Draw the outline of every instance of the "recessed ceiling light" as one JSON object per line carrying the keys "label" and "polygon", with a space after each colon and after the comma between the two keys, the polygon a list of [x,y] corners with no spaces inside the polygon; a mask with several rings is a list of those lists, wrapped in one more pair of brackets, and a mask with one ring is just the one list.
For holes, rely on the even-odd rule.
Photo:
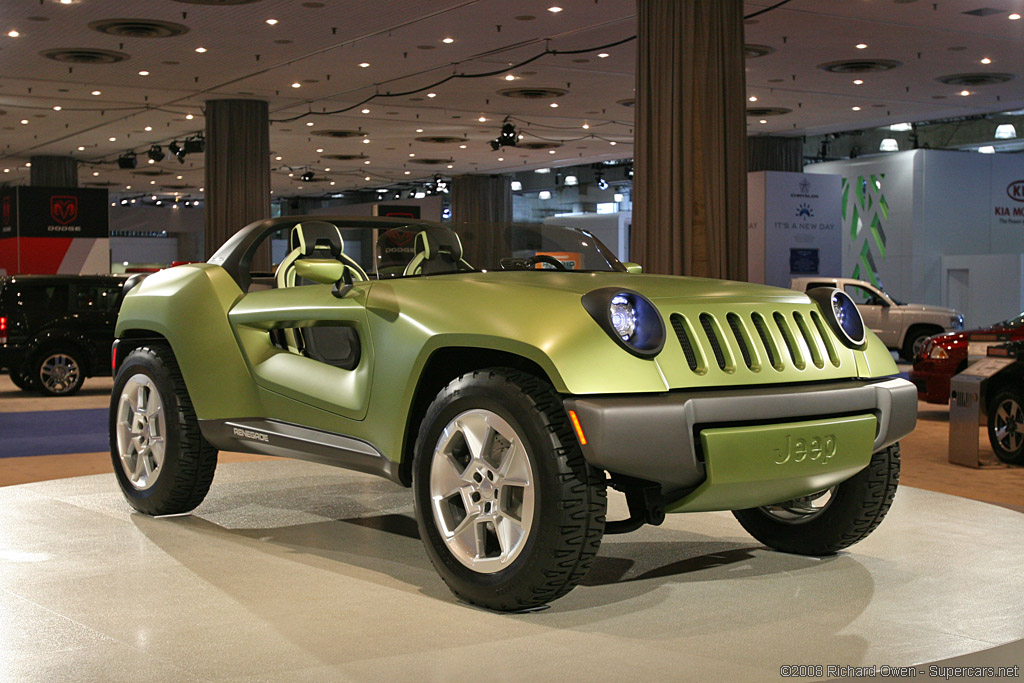
{"label": "recessed ceiling light", "polygon": [[192,120],[194,119],[194,115],[190,113],[185,116],[186,120]]}
{"label": "recessed ceiling light", "polygon": [[362,68],[368,68],[370,65],[370,63],[364,62],[362,63],[361,63],[358,65]]}
{"label": "recessed ceiling light", "polygon": [[552,155],[556,153],[556,151],[554,150],[549,150],[549,154],[553,154]]}
{"label": "recessed ceiling light", "polygon": [[767,120],[766,119],[762,119],[758,122],[761,124],[766,124],[767,122]]}
{"label": "recessed ceiling light", "polygon": [[152,127],[153,126],[147,126],[143,129],[147,132],[151,132],[153,130]]}
{"label": "recessed ceiling light", "polygon": [[94,171],[92,174],[94,177],[99,176],[99,172],[98,171]]}
{"label": "recessed ceiling light", "polygon": [[454,39],[450,37],[446,37],[442,39],[442,42],[446,44],[450,44],[454,42]]}
{"label": "recessed ceiling light", "polygon": [[110,137],[107,139],[111,142],[113,142],[117,140],[117,138],[115,137]]}
{"label": "recessed ceiling light", "polygon": [[138,75],[142,76],[146,76],[150,75],[150,72],[146,70],[140,70],[138,73]]}
{"label": "recessed ceiling light", "polygon": [[855,79],[853,82],[853,84],[858,85],[860,85],[864,83],[865,82],[861,79]]}
{"label": "recessed ceiling light", "polygon": [[318,153],[323,153],[324,151],[324,149],[322,148],[317,148],[316,151]]}
{"label": "recessed ceiling light", "polygon": [[363,144],[368,144],[372,141],[368,138],[364,138],[362,141]]}
{"label": "recessed ceiling light", "polygon": [[1020,20],[1021,19],[1021,15],[1017,13],[1013,13],[1009,15],[1008,14],[1008,19],[1012,21]]}
{"label": "recessed ceiling light", "polygon": [[861,109],[862,108],[858,106],[854,106],[850,108],[853,110],[851,111],[860,111]]}
{"label": "recessed ceiling light", "polygon": [[424,129],[420,128],[415,129],[416,134],[417,133],[421,133],[424,132]]}
{"label": "recessed ceiling light", "polygon": [[609,143],[612,147],[613,146],[617,145],[617,142],[615,141],[609,141]]}
{"label": "recessed ceiling light", "polygon": [[427,93],[427,97],[430,98],[434,98],[436,97],[436,93]]}
{"label": "recessed ceiling light", "polygon": [[330,167],[325,167],[324,171],[326,172],[330,172]]}
{"label": "recessed ceiling light", "polygon": [[77,149],[79,151],[84,151],[86,148],[83,146],[78,146]]}
{"label": "recessed ceiling light", "polygon": [[558,6],[553,6],[548,8],[549,13],[550,12],[555,13],[561,12],[563,8],[562,8]]}
{"label": "recessed ceiling light", "polygon": [[868,46],[867,44],[861,43],[854,46],[858,49],[862,50],[867,48]]}
{"label": "recessed ceiling light", "polygon": [[195,52],[199,53],[203,53],[207,52],[207,49],[204,47],[197,47],[196,49],[195,47]]}
{"label": "recessed ceiling light", "polygon": [[61,111],[62,107],[58,105],[56,105],[52,107],[54,111]]}
{"label": "recessed ceiling light", "polygon": [[306,126],[310,127],[314,125],[314,122],[310,121],[308,122],[306,122]]}
{"label": "recessed ceiling light", "polygon": [[301,87],[301,83],[297,82],[293,82],[291,85],[292,88],[299,88]]}
{"label": "recessed ceiling light", "polygon": [[966,90],[961,90],[963,91],[960,91],[959,95],[964,96],[969,96],[971,94],[970,91]]}
{"label": "recessed ceiling light", "polygon": [[517,77],[512,74],[508,74],[504,76],[504,80],[509,81],[514,81]]}
{"label": "recessed ceiling light", "polygon": [[364,179],[365,181],[369,181],[370,179],[370,177],[369,176],[365,176]]}
{"label": "recessed ceiling light", "polygon": [[588,123],[584,123],[583,125],[582,123],[582,128],[585,129],[589,129],[590,127]]}
{"label": "recessed ceiling light", "polygon": [[404,172],[405,175],[410,175],[411,173],[412,172],[407,170],[405,171]]}
{"label": "recessed ceiling light", "polygon": [[498,159],[497,157],[497,161],[501,162],[505,160],[504,159],[503,157],[499,157]]}
{"label": "recessed ceiling light", "polygon": [[365,160],[364,163],[364,165],[368,165],[372,162],[369,160]]}
{"label": "recessed ceiling light", "polygon": [[155,164],[155,160],[151,158],[147,160],[147,163],[151,165],[154,164]]}
{"label": "recessed ceiling light", "polygon": [[273,19],[267,19],[266,22],[269,25],[273,26],[277,24],[279,20]]}
{"label": "recessed ceiling light", "polygon": [[6,34],[10,37],[15,38],[20,36],[20,33],[16,30],[11,30]]}
{"label": "recessed ceiling light", "polygon": [[91,95],[96,96],[98,96],[102,94],[100,90],[95,90],[91,92]]}
{"label": "recessed ceiling light", "polygon": [[445,167],[448,169],[453,169],[453,165],[451,164],[449,164]]}
{"label": "recessed ceiling light", "polygon": [[370,110],[367,108],[365,108],[361,110],[361,113],[366,114],[370,113]]}
{"label": "recessed ceiling light", "polygon": [[599,53],[597,56],[600,58],[607,58],[611,55],[608,53]]}
{"label": "recessed ceiling light", "polygon": [[478,119],[479,122],[485,122],[487,121],[486,117],[482,116],[481,115]]}
{"label": "recessed ceiling light", "polygon": [[467,147],[467,145],[463,144],[458,147],[461,149],[466,149]]}
{"label": "recessed ceiling light", "polygon": [[408,156],[411,157],[415,157],[415,153],[409,153]]}
{"label": "recessed ceiling light", "polygon": [[280,161],[282,160],[282,157],[280,156],[275,156],[275,160]]}
{"label": "recessed ceiling light", "polygon": [[67,5],[72,4],[73,0],[60,0],[60,4],[64,4]]}
{"label": "recessed ceiling light", "polygon": [[980,63],[987,65],[987,64],[991,64],[992,60],[987,57],[985,57],[980,60]]}
{"label": "recessed ceiling light", "polygon": [[751,102],[755,102],[759,100],[758,99],[757,97],[752,95],[747,99]]}

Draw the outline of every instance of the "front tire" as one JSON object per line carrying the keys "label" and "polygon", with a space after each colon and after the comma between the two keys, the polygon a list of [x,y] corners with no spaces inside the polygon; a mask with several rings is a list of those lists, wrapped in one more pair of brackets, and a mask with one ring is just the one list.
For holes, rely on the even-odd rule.
{"label": "front tire", "polygon": [[82,354],[76,349],[56,347],[45,350],[37,355],[33,364],[31,383],[44,394],[54,396],[69,396],[75,394],[81,387],[85,379]]}
{"label": "front tire", "polygon": [[165,515],[189,512],[202,502],[212,482],[217,462],[217,450],[204,439],[177,363],[170,348],[164,344],[136,348],[124,360],[115,378],[111,400],[109,424],[112,464],[122,491],[128,503],[138,511],[151,515]]}
{"label": "front tire", "polygon": [[1012,390],[1004,390],[998,394],[992,403],[993,408],[989,417],[987,429],[990,443],[996,456],[1004,463],[1016,465],[1024,465],[1024,402],[1019,392]]}
{"label": "front tire", "polygon": [[500,367],[467,374],[452,381],[437,395],[422,421],[416,445],[413,475],[416,515],[420,533],[432,563],[452,592],[468,602],[499,611],[518,611],[543,605],[568,593],[584,578],[598,550],[603,535],[607,497],[603,474],[586,464],[559,398],[550,385],[533,375]]}
{"label": "front tire", "polygon": [[908,362],[914,362],[923,347],[925,342],[932,336],[943,333],[941,328],[912,328],[907,334],[900,352],[901,357]]}
{"label": "front tire", "polygon": [[900,468],[899,444],[895,444],[875,453],[866,467],[851,478],[825,491],[774,505],[733,511],[735,516],[745,530],[766,546],[788,553],[817,556],[833,554],[867,537],[879,525],[891,506],[897,488]]}

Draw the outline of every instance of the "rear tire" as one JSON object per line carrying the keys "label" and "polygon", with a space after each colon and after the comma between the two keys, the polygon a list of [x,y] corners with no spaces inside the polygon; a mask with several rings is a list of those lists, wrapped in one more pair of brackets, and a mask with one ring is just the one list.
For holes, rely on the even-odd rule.
{"label": "rear tire", "polygon": [[833,554],[867,537],[882,521],[890,507],[897,489],[900,467],[900,452],[898,443],[875,453],[866,467],[851,478],[826,491],[774,505],[734,511],[735,517],[752,536],[767,546],[788,553],[817,556]]}
{"label": "rear tire", "polygon": [[438,393],[423,419],[416,444],[413,475],[416,515],[420,534],[433,565],[452,591],[465,601],[494,610],[519,611],[543,605],[568,593],[584,578],[598,550],[603,535],[607,500],[603,474],[586,464],[558,395],[548,383],[530,374],[504,368],[471,372],[454,380]]}
{"label": "rear tire", "polygon": [[149,345],[132,350],[122,363],[113,385],[109,421],[112,464],[122,491],[128,503],[138,511],[151,515],[168,515],[189,512],[202,502],[210,487],[216,468],[218,451],[203,438],[178,365],[170,348],[165,345]]}
{"label": "rear tire", "polygon": [[12,368],[9,372],[10,379],[15,386],[24,391],[29,392],[36,392],[38,389],[33,382],[30,374],[20,368]]}
{"label": "rear tire", "polygon": [[940,328],[917,327],[919,328],[913,328],[907,332],[900,354],[904,360],[911,363],[915,361],[926,340],[934,335],[941,334],[943,330]]}
{"label": "rear tire", "polygon": [[992,408],[988,420],[987,430],[991,446],[998,459],[1005,463],[1015,465],[1024,465],[1024,402],[1020,393],[1014,390],[1005,390],[996,395],[991,404]]}

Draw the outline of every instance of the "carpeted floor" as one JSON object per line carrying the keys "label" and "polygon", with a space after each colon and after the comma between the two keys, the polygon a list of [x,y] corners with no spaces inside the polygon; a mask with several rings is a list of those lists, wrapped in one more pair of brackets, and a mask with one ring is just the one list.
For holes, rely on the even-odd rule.
{"label": "carpeted floor", "polygon": [[105,450],[108,446],[107,422],[108,410],[104,408],[59,410],[0,413],[0,434],[3,438],[0,458],[4,458],[77,453]]}

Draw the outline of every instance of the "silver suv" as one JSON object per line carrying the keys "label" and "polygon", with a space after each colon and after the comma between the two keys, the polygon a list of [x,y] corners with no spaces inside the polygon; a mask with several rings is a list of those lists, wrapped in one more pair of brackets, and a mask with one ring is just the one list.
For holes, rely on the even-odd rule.
{"label": "silver suv", "polygon": [[801,291],[806,291],[818,287],[833,287],[844,290],[856,303],[866,324],[890,349],[897,350],[906,361],[913,361],[927,338],[946,331],[963,329],[963,315],[952,308],[920,304],[907,304],[899,301],[880,288],[865,281],[845,278],[810,277],[791,279],[791,288]]}

